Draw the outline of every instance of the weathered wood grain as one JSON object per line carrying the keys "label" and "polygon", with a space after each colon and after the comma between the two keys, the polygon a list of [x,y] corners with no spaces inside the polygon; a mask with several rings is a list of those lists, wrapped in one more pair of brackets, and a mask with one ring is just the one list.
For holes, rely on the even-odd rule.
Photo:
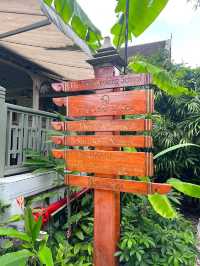
{"label": "weathered wood grain", "polygon": [[152,130],[152,121],[149,119],[145,119],[125,120],[118,119],[114,120],[83,120],[79,121],[59,122],[52,122],[52,126],[55,130],[62,131],[68,131],[87,132],[98,132],[119,131],[148,131]]}
{"label": "weathered wood grain", "polygon": [[148,136],[132,136],[112,135],[91,135],[89,136],[52,136],[51,139],[55,144],[69,146],[79,146],[106,147],[127,147],[144,148],[148,148],[152,147],[153,143],[152,142],[152,137]]}
{"label": "weathered wood grain", "polygon": [[141,176],[139,177],[148,176],[153,176],[153,158],[151,153],[147,153],[139,152],[134,153],[118,151],[108,151],[94,150],[90,151],[74,150],[56,150],[56,149],[51,152],[55,158],[64,158],[66,162],[67,168],[70,171],[76,171],[92,173],[109,174],[119,175],[136,176]]}
{"label": "weathered wood grain", "polygon": [[137,90],[133,91],[111,92],[101,94],[87,95],[75,96],[71,96],[64,98],[53,98],[54,103],[60,106],[66,106],[66,116],[75,117],[100,116],[107,116],[114,115],[116,116],[127,115],[152,113],[154,110],[154,99],[152,90]]}
{"label": "weathered wood grain", "polygon": [[155,194],[153,193],[165,194],[169,193],[171,191],[171,187],[169,184],[151,183],[120,179],[106,178],[99,177],[95,176],[81,176],[69,174],[65,176],[65,184],[68,185],[82,187],[94,189],[106,190],[118,192],[124,192],[137,194],[142,195]]}
{"label": "weathered wood grain", "polygon": [[60,92],[62,91],[67,92],[72,92],[90,90],[96,90],[105,89],[118,88],[132,86],[142,86],[147,85],[151,83],[151,76],[148,74],[127,74],[129,75],[124,75],[113,77],[101,78],[82,80],[65,82],[61,83],[53,83],[52,86],[55,91]]}

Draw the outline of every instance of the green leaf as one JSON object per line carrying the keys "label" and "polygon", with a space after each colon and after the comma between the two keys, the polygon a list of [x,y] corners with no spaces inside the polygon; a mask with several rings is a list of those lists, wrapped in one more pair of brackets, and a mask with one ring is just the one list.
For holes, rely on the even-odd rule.
{"label": "green leaf", "polygon": [[169,183],[172,187],[188,196],[194,197],[196,198],[200,198],[200,186],[198,185],[193,184],[191,183],[183,182],[177,179],[173,178],[170,179],[166,182]]}
{"label": "green leaf", "polygon": [[177,217],[177,213],[176,212],[173,208],[169,200],[166,195],[163,195],[156,194],[152,195],[148,195],[148,199],[154,210],[160,215],[165,218],[173,218]]}
{"label": "green leaf", "polygon": [[9,224],[10,223],[17,222],[23,220],[23,216],[21,215],[14,215],[10,217],[9,217],[6,223]]}
{"label": "green leaf", "polygon": [[4,249],[8,249],[12,247],[13,246],[13,242],[9,240],[5,239],[7,240],[3,240],[0,245],[1,248]]}
{"label": "green leaf", "polygon": [[27,207],[24,212],[24,216],[25,228],[26,233],[33,239],[33,231],[35,223],[32,213],[32,211],[30,207]]}
{"label": "green leaf", "polygon": [[178,149],[187,147],[191,146],[200,148],[200,145],[198,145],[190,143],[186,143],[182,144],[178,144],[164,150],[160,152],[154,156],[154,160],[170,152]]}
{"label": "green leaf", "polygon": [[37,223],[36,221],[33,229],[33,231],[32,236],[33,234],[33,238],[34,242],[38,237],[42,226],[42,217],[41,215],[38,219]]}
{"label": "green leaf", "polygon": [[50,266],[54,266],[52,255],[52,253],[50,249],[45,245],[44,246],[42,245],[39,250],[38,255],[39,258],[41,263],[42,263],[42,265]]}
{"label": "green leaf", "polygon": [[73,0],[55,0],[54,2],[55,8],[58,13],[62,18],[65,23],[66,23],[71,19],[74,9],[74,4]]}
{"label": "green leaf", "polygon": [[81,240],[84,240],[84,236],[82,232],[83,231],[78,231],[74,234]]}
{"label": "green leaf", "polygon": [[43,0],[44,2],[45,3],[50,6],[52,4],[53,0]]}
{"label": "green leaf", "polygon": [[130,15],[129,19],[130,27],[131,28],[133,33],[136,37],[142,34],[154,21],[157,18],[168,2],[170,0],[133,0],[131,1],[130,2]]}
{"label": "green leaf", "polygon": [[158,88],[170,95],[175,96],[185,95],[194,96],[196,95],[196,92],[192,91],[185,87],[180,86],[176,80],[165,70],[149,63],[144,59],[139,59],[141,58],[135,57],[131,63],[130,62],[129,66],[134,72],[139,73],[150,73],[152,76],[152,84],[156,85]]}
{"label": "green leaf", "polygon": [[42,0],[49,6],[51,6],[63,21],[66,24],[84,41],[86,42],[89,47],[93,50],[94,50],[100,47],[100,41],[102,38],[101,33],[92,22],[87,15],[83,10],[76,0],[58,0],[48,1]]}
{"label": "green leaf", "polygon": [[[143,33],[154,21],[165,7],[169,0],[133,0],[129,1],[129,16],[128,20],[129,30],[129,40],[133,36],[137,37]],[[116,9],[115,10],[117,17],[121,17],[120,18],[117,23],[113,26],[111,31],[114,36],[114,43],[116,46],[119,41],[120,36],[120,32],[121,30],[123,40],[119,44],[123,44],[125,40],[124,38],[125,32],[125,27],[123,26],[125,19],[124,19],[126,15],[126,0],[118,0]],[[120,27],[124,27],[123,31]]]}
{"label": "green leaf", "polygon": [[16,229],[10,228],[5,228],[1,227],[0,230],[0,236],[5,236],[20,239],[18,240],[22,240],[27,242],[31,242],[31,239],[30,238],[26,233],[17,231]]}
{"label": "green leaf", "polygon": [[9,253],[0,257],[0,265],[5,266],[25,266],[27,261],[29,257],[33,256],[33,255],[30,251],[26,250],[20,250],[20,251]]}

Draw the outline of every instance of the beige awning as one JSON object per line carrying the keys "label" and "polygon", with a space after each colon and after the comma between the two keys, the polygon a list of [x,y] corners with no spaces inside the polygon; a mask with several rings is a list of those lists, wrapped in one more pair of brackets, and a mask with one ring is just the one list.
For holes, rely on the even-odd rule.
{"label": "beige awning", "polygon": [[[56,27],[51,24],[51,25],[41,28],[20,34],[0,40],[0,46],[2,44],[16,53],[54,72],[68,80],[71,79],[84,79],[93,77],[93,71],[89,64],[86,63],[88,56],[74,45],[71,40],[58,31]],[[1,0],[0,9],[0,33],[2,33],[35,23],[45,19],[40,10],[39,3],[35,0]]]}

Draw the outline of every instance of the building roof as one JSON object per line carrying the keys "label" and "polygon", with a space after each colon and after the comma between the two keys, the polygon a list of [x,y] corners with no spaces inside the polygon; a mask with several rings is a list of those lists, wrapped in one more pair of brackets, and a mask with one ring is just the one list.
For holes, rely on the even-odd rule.
{"label": "building roof", "polygon": [[[63,78],[67,80],[93,78],[93,71],[90,65],[86,61],[89,57],[77,47],[73,43],[71,40],[58,31],[58,29],[52,24],[47,26],[8,37],[0,40],[0,64],[3,59],[5,63],[5,54],[7,54],[7,60],[12,62],[12,64],[19,65],[30,70],[39,71],[40,73],[59,80]],[[1,0],[0,11],[0,34],[25,26],[38,22],[47,18],[40,11],[39,1],[35,0]],[[171,49],[171,45],[168,40],[140,45],[132,46],[128,48],[128,58],[135,56],[133,55],[141,54],[145,56],[151,55],[163,49]],[[120,53],[123,58],[124,55],[124,49],[120,49]]]}
{"label": "building roof", "polygon": [[[169,57],[171,57],[171,40],[169,39],[170,40],[165,40],[156,42],[148,43],[140,45],[136,45],[128,47],[128,58],[129,58],[133,57],[137,55],[142,55],[146,57],[150,56],[159,52],[165,50],[169,52]],[[120,54],[123,58],[124,56],[125,49],[123,47],[120,51]]]}
{"label": "building roof", "polygon": [[[93,77],[93,72],[91,66],[85,62],[89,58],[86,54],[75,47],[71,40],[58,31],[56,27],[52,24],[45,27],[8,37],[0,40],[0,46],[2,45],[7,48],[12,52],[22,56],[23,58],[35,63],[48,72],[57,74],[58,77],[63,77],[68,80],[75,79],[83,79],[87,77]],[[44,20],[46,17],[41,13],[39,3],[37,0],[1,0],[0,11],[0,33],[6,32]]]}

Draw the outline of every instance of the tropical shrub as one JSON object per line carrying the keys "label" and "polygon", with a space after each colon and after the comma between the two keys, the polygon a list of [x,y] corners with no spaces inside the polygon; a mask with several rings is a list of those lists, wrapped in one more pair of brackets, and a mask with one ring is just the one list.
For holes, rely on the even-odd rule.
{"label": "tropical shrub", "polygon": [[116,254],[120,260],[122,266],[148,266],[152,265],[161,266],[194,266],[197,254],[196,246],[196,238],[191,223],[189,222],[179,214],[177,218],[172,220],[170,219],[165,219],[158,215],[151,207],[147,200],[143,197],[139,197],[131,196],[132,200],[127,201],[125,205],[122,209],[122,226],[121,239],[119,245],[119,250]]}
{"label": "tropical shrub", "polygon": [[[155,93],[155,107],[156,113],[151,117],[154,121],[154,127],[152,132],[154,143],[154,152],[155,154],[170,147],[178,144],[191,143],[199,145],[200,143],[200,99],[199,95],[200,85],[200,68],[192,69],[183,65],[177,65],[170,63],[165,53],[159,53],[149,58],[134,58],[129,67],[135,72],[147,72],[152,74]],[[155,175],[158,181],[164,182],[170,177],[178,178],[184,181],[199,184],[200,166],[200,149],[190,146],[177,150],[176,150],[161,157],[156,160],[156,170]]]}
{"label": "tropical shrub", "polygon": [[[138,197],[133,195],[123,194],[122,201],[121,239],[119,245],[119,251],[115,254],[119,257],[121,266],[147,266],[151,265],[162,266],[194,266],[196,258],[198,253],[196,249],[196,239],[194,229],[189,221],[179,214],[176,219],[165,219],[158,215],[153,209],[145,197]],[[93,251],[92,247],[93,239],[93,218],[91,201],[92,194],[88,194],[79,202],[72,206],[73,210],[73,214],[67,224],[60,228],[56,228],[51,232],[49,240],[53,253],[55,264],[61,266],[70,266],[74,265],[79,266],[88,266],[92,265],[92,259]],[[71,233],[68,234],[69,225],[71,225]],[[75,208],[77,211],[75,214]]]}
{"label": "tropical shrub", "polygon": [[6,237],[8,240],[7,245],[7,249],[12,246],[12,242],[8,239],[17,239],[18,241],[17,251],[12,252],[8,252],[4,255],[0,256],[0,264],[6,266],[21,265],[19,266],[31,265],[35,266],[39,264],[40,265],[53,266],[53,260],[51,251],[47,245],[48,235],[45,235],[45,237],[40,237],[40,232],[42,223],[42,219],[40,217],[37,222],[35,221],[30,208],[26,208],[24,216],[25,228],[25,232],[21,232],[13,228],[7,227],[0,227],[0,236]]}
{"label": "tropical shrub", "polygon": [[71,206],[72,208],[72,213],[73,213],[66,223],[60,228],[53,227],[49,233],[50,237],[49,240],[49,244],[53,251],[54,260],[56,265],[63,266],[91,266],[92,264],[93,248],[92,244],[93,234],[93,207],[91,203],[93,195],[92,193],[87,193],[83,198]]}

